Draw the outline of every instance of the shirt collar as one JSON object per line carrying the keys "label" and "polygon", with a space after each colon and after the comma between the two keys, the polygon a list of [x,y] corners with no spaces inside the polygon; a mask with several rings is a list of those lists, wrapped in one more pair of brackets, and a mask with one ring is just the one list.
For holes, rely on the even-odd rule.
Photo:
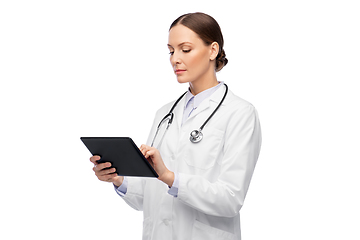
{"label": "shirt collar", "polygon": [[204,100],[212,95],[218,88],[224,84],[224,83],[222,80],[220,83],[215,86],[211,88],[205,90],[194,96],[191,92],[189,87],[185,100],[185,108],[187,108],[190,101],[193,102],[193,108],[197,108],[201,103]]}

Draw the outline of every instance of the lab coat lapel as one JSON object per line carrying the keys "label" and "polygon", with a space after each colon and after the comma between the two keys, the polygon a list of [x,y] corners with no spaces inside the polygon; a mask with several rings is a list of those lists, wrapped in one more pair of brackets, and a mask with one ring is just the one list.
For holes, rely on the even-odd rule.
{"label": "lab coat lapel", "polygon": [[180,101],[173,111],[174,111],[174,115],[175,115],[174,117],[176,122],[176,126],[177,126],[179,130],[181,127],[183,115],[185,103],[186,95],[180,100]]}
{"label": "lab coat lapel", "polygon": [[188,119],[190,119],[194,117],[203,111],[205,111],[208,107],[209,109],[210,105],[211,97],[208,98],[202,101],[198,107],[198,108],[195,109],[192,113]]}
{"label": "lab coat lapel", "polygon": [[218,104],[221,100],[224,93],[225,86],[222,86],[214,92],[210,97],[202,101],[198,108],[194,110],[188,120],[194,117],[207,109],[211,106],[211,102],[213,102],[216,104]]}

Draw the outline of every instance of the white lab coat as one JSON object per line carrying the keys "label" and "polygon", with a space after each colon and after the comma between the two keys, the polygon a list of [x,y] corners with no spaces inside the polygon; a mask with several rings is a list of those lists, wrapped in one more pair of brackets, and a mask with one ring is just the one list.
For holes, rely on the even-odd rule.
{"label": "white lab coat", "polygon": [[[261,144],[261,131],[257,112],[251,104],[236,96],[229,90],[227,97],[216,113],[203,129],[203,138],[201,142],[193,144],[189,139],[191,131],[199,128],[215,109],[221,100],[225,91],[225,86],[222,86],[208,98],[204,100],[185,123],[181,126],[184,108],[185,96],[178,104],[174,111],[174,120],[167,132],[159,149],[163,160],[168,169],[178,173],[179,179],[178,197],[171,196],[168,192],[168,186],[157,179],[129,177],[127,192],[123,199],[134,209],[143,211],[144,218],[143,225],[143,240],[151,240],[200,240],[241,239],[239,212],[243,204],[258,157]],[[150,145],[158,125],[162,118],[167,114],[174,102],[171,102],[157,111],[147,144]]]}

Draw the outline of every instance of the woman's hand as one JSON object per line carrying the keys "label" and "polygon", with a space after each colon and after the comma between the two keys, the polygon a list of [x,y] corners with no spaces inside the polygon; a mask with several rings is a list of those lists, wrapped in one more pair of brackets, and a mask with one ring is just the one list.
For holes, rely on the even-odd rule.
{"label": "woman's hand", "polygon": [[[110,168],[111,166],[111,163],[108,162],[102,163],[99,164],[97,161],[100,160],[100,156],[95,155],[91,157],[90,160],[94,165],[94,166],[93,170],[100,181],[111,182],[116,186],[119,187],[122,183],[124,178],[123,176],[119,176],[114,172],[116,171],[115,168]],[[105,169],[105,168],[109,168],[111,169]]]}
{"label": "woman's hand", "polygon": [[174,173],[167,169],[161,157],[160,153],[156,148],[148,146],[143,144],[140,148],[141,152],[152,166],[159,176],[159,180],[163,181],[165,183],[170,187],[171,187],[174,181]]}

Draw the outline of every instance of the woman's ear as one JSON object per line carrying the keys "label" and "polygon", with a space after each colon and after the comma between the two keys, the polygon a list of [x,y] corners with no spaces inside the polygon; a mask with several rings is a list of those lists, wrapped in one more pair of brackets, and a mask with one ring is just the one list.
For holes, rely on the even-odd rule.
{"label": "woman's ear", "polygon": [[210,46],[210,60],[215,60],[219,52],[219,44],[217,42],[213,42]]}

